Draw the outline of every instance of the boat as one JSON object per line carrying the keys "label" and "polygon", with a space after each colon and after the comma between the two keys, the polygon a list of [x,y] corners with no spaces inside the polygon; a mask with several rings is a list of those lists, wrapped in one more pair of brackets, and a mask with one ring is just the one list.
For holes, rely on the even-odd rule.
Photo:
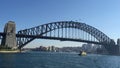
{"label": "boat", "polygon": [[83,56],[86,56],[88,54],[84,51],[79,51],[81,52],[77,55]]}

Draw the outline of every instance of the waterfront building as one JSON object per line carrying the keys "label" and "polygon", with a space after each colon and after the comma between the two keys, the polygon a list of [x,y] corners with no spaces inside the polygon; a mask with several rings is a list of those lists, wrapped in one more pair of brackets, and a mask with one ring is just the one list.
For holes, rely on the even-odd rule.
{"label": "waterfront building", "polygon": [[92,52],[93,46],[92,44],[83,44],[82,46],[82,50],[87,52],[90,53]]}

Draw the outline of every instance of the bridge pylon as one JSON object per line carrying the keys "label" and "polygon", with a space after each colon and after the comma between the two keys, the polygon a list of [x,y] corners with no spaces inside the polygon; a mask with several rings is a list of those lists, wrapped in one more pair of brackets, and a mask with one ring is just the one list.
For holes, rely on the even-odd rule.
{"label": "bridge pylon", "polygon": [[6,23],[4,29],[4,33],[6,34],[3,38],[1,43],[1,47],[5,48],[8,49],[6,48],[11,49],[17,49],[16,40],[16,24],[12,21],[8,21],[8,23]]}

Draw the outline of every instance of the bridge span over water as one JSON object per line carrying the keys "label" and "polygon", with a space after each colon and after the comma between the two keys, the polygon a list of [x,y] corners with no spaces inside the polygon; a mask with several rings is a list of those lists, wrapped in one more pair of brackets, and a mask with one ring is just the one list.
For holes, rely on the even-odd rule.
{"label": "bridge span over water", "polygon": [[4,47],[8,47],[12,49],[16,48],[19,49],[23,48],[25,45],[29,43],[35,39],[49,39],[65,41],[70,41],[83,42],[102,45],[105,47],[109,54],[118,54],[119,52],[119,46],[115,44],[115,42],[110,38],[102,32],[94,27],[91,26],[84,23],[72,21],[63,21],[53,22],[45,24],[30,28],[21,30],[16,33],[16,26],[14,22],[12,21],[10,21],[5,25],[4,32],[0,32],[1,46]]}

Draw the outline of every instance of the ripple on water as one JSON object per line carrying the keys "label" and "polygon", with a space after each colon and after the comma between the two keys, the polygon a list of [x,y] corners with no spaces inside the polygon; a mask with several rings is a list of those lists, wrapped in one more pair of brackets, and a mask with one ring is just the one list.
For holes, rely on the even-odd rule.
{"label": "ripple on water", "polygon": [[119,61],[120,57],[119,56],[115,56],[101,55],[96,55],[92,54],[85,56],[80,56],[75,53],[59,53],[43,52],[27,52],[29,53],[24,53],[8,54],[0,54],[0,68],[120,68],[120,64],[119,66],[120,60]]}

